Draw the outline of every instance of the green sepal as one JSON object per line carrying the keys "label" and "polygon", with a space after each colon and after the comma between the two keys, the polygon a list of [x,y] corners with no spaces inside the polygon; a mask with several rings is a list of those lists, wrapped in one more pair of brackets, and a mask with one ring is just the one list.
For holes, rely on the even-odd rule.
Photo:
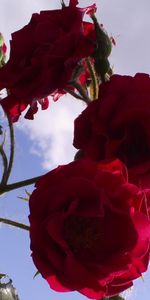
{"label": "green sepal", "polygon": [[38,271],[34,274],[33,279],[35,279],[35,277],[36,277],[41,273]]}
{"label": "green sepal", "polygon": [[17,198],[21,199],[25,201],[29,201],[29,199],[31,195],[31,194],[26,190],[25,189],[26,197],[18,196]]}
{"label": "green sepal", "polygon": [[124,300],[124,298],[122,296],[118,295],[111,297],[104,297],[100,300]]}

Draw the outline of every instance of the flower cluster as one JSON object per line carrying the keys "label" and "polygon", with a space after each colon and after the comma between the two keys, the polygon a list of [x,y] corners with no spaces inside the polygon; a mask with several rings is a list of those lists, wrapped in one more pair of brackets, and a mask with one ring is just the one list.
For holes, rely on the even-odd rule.
{"label": "flower cluster", "polygon": [[[32,258],[38,270],[47,281],[52,289],[62,292],[76,290],[91,299],[101,299],[105,297],[112,297],[132,286],[133,280],[141,276],[147,269],[149,263],[150,247],[150,223],[149,219],[150,203],[150,115],[150,75],[138,73],[133,77],[129,76],[113,75],[108,58],[115,42],[98,22],[95,15],[96,9],[95,4],[84,8],[77,8],[78,1],[70,0],[68,7],[62,0],[62,8],[57,10],[45,11],[33,15],[28,25],[12,34],[10,57],[7,63],[0,67],[0,89],[7,88],[8,94],[0,103],[12,122],[16,122],[24,110],[28,108],[24,118],[33,119],[40,103],[43,110],[48,108],[49,96],[56,100],[63,94],[68,93],[86,102],[87,107],[75,121],[74,128],[74,145],[78,150],[74,161],[67,165],[60,166],[41,177],[36,183],[36,187],[29,199],[30,214],[29,218]],[[85,14],[89,15],[91,22],[87,22],[83,20]]]}

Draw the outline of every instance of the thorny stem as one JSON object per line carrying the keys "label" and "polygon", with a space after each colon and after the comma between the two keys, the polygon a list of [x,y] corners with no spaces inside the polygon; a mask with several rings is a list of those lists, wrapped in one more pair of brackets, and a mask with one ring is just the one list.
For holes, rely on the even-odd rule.
{"label": "thorny stem", "polygon": [[99,88],[98,85],[98,81],[94,67],[90,61],[89,57],[88,59],[87,57],[86,61],[88,68],[89,69],[92,81],[93,89],[93,99],[97,99],[98,97]]}
{"label": "thorny stem", "polygon": [[41,176],[36,176],[38,177],[35,177],[25,180],[10,184],[7,185],[1,188],[0,194],[2,194],[6,192],[8,192],[12,190],[17,189],[21,187],[22,187],[33,184],[34,182],[35,184],[37,180],[41,178]]}
{"label": "thorny stem", "polygon": [[0,222],[2,223],[16,227],[29,231],[30,227],[29,226],[18,222],[3,218],[0,218]]}
{"label": "thorny stem", "polygon": [[7,157],[4,150],[3,151],[3,147],[4,146],[0,145],[0,153],[3,161],[3,165],[4,169],[3,174],[1,181],[1,185],[3,186],[4,185],[6,181],[7,171],[8,164]]}
{"label": "thorny stem", "polygon": [[5,184],[6,184],[8,180],[12,169],[14,158],[14,142],[15,144],[14,137],[14,132],[13,125],[9,116],[6,112],[5,110],[5,113],[8,121],[10,136],[10,154],[9,161],[8,165],[7,172],[5,180]]}

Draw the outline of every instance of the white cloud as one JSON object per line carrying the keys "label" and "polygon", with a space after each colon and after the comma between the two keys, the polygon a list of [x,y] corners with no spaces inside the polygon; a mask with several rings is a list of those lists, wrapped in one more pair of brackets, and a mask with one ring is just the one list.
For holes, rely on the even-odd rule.
{"label": "white cloud", "polygon": [[85,104],[79,100],[75,100],[70,96],[64,96],[56,102],[50,101],[50,106],[48,110],[44,111],[39,111],[35,116],[34,121],[25,120],[25,119],[18,123],[18,128],[22,130],[27,134],[31,141],[31,152],[39,156],[42,160],[42,165],[44,169],[50,169],[60,164],[64,164],[69,162],[73,160],[74,155],[76,151],[72,145],[73,135],[74,120],[85,107]]}

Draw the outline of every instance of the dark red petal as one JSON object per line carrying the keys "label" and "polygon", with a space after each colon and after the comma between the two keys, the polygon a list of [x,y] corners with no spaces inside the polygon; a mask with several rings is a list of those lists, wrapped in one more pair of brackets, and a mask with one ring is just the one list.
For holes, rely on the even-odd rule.
{"label": "dark red petal", "polygon": [[27,104],[21,101],[19,102],[17,98],[16,100],[16,97],[12,95],[8,95],[7,97],[2,100],[1,99],[1,104],[4,110],[8,114],[12,121],[12,122],[16,122],[21,114],[21,112],[25,110],[27,106]]}
{"label": "dark red petal", "polygon": [[69,4],[70,8],[72,5],[72,7],[76,7],[78,4],[79,3],[78,0],[70,0]]}

